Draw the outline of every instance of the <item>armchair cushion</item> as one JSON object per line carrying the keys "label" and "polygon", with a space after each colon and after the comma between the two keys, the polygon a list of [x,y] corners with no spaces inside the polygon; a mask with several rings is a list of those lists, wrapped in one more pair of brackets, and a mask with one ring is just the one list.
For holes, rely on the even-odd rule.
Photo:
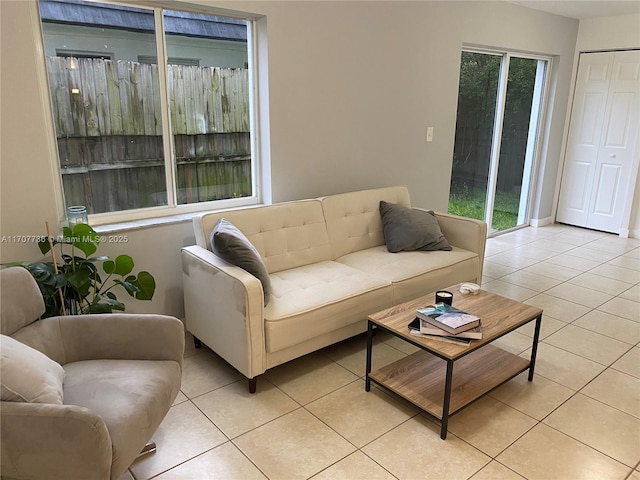
{"label": "armchair cushion", "polygon": [[113,454],[112,471],[121,472],[126,470],[158,427],[178,393],[181,375],[181,370],[178,362],[172,361],[134,360],[88,360],[69,363],[64,366],[66,377],[64,384],[65,403],[84,407],[100,416],[105,423],[111,439],[111,447]]}
{"label": "armchair cushion", "polygon": [[37,283],[26,269],[21,267],[2,268],[0,278],[0,303],[2,306],[2,320],[0,323],[0,334],[7,335],[13,335],[13,333],[37,319],[45,312],[45,306],[43,298]]}
{"label": "armchair cushion", "polygon": [[63,404],[63,384],[65,373],[61,365],[52,360],[42,353],[8,336],[0,335],[0,363],[1,395],[2,401],[10,401],[35,403]]}
{"label": "armchair cushion", "polygon": [[442,233],[437,219],[433,211],[427,211],[409,208],[402,205],[380,201],[380,213],[383,225],[383,232],[388,251],[394,253],[402,251],[429,250],[429,251],[442,250],[452,251],[452,248]]}
{"label": "armchair cushion", "polygon": [[241,231],[226,219],[221,218],[217,223],[211,234],[211,247],[213,252],[224,260],[245,270],[260,280],[262,284],[264,295],[264,305],[266,306],[269,302],[271,291],[271,285],[269,275],[263,260],[256,248],[251,243]]}

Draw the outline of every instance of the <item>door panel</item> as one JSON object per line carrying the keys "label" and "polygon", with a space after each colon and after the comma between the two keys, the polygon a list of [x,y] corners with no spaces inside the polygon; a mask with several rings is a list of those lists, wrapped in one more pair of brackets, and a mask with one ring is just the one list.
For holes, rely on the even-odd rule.
{"label": "door panel", "polygon": [[598,53],[585,57],[581,55],[574,96],[574,103],[570,126],[566,159],[563,174],[563,180],[557,215],[558,221],[580,226],[586,226],[591,199],[590,193],[594,182],[596,164],[606,104],[606,97],[609,80],[610,66],[609,54]]}
{"label": "door panel", "polygon": [[631,173],[635,171],[633,154],[638,137],[640,86],[640,51],[581,54],[578,73],[557,215],[558,221],[584,227],[616,233],[620,232],[623,212],[633,196],[631,186],[635,184],[635,178],[631,179]]}
{"label": "door panel", "polygon": [[572,176],[569,180],[571,183],[571,187],[574,192],[572,196],[568,197],[568,209],[572,210],[574,215],[584,215],[586,222],[586,217],[588,213],[588,198],[585,187],[588,183],[588,179],[592,176],[591,171],[592,164],[588,162],[577,162],[574,167]]}
{"label": "door panel", "polygon": [[608,118],[607,132],[604,144],[604,147],[614,147],[623,148],[627,147],[629,140],[629,136],[632,116],[630,111],[633,105],[634,96],[632,91],[623,93],[617,92],[612,95],[612,106],[610,114]]}
{"label": "door panel", "polygon": [[605,100],[603,93],[590,93],[584,95],[583,102],[583,110],[579,120],[580,121],[578,138],[579,140],[579,145],[587,147],[597,147],[597,143],[599,139],[600,127]]}
{"label": "door panel", "polygon": [[610,217],[615,214],[615,194],[619,189],[621,168],[620,165],[610,164],[602,164],[600,169],[599,182],[597,186],[596,193],[595,204],[592,212],[597,215],[601,215]]}

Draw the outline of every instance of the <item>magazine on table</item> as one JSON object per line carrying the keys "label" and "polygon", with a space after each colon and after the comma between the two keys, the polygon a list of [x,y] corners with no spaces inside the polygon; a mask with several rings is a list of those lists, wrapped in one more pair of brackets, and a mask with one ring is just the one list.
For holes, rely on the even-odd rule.
{"label": "magazine on table", "polygon": [[[416,316],[420,322],[418,330],[424,334],[434,335],[449,336],[454,335],[423,320]],[[455,335],[456,337],[474,339],[482,339],[482,327],[481,323],[474,327],[468,330],[463,331]]]}
{"label": "magazine on table", "polygon": [[460,335],[453,335],[443,330],[433,327],[433,332],[437,331],[439,333],[422,333],[420,327],[421,319],[417,317],[408,325],[410,334],[416,336],[423,338],[430,338],[443,341],[449,343],[463,344],[468,345],[472,339],[468,337],[464,337]]}
{"label": "magazine on table", "polygon": [[421,308],[416,310],[416,316],[426,323],[446,331],[450,334],[458,334],[462,332],[470,330],[480,325],[480,318],[472,314],[460,310],[450,305],[443,303],[436,303],[436,304]]}

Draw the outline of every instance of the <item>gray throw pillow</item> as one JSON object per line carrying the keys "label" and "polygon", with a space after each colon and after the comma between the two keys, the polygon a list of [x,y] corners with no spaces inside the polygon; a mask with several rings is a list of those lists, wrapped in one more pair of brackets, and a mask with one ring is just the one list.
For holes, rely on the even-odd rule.
{"label": "gray throw pillow", "polygon": [[264,293],[264,305],[266,306],[269,302],[271,291],[271,285],[269,276],[265,265],[259,253],[242,232],[230,222],[222,217],[216,224],[211,234],[210,240],[213,252],[224,260],[245,270],[260,280],[262,284]]}
{"label": "gray throw pillow", "polygon": [[408,208],[401,205],[380,201],[380,212],[383,225],[383,233],[388,251],[394,253],[402,251],[427,250],[431,251],[438,250],[452,250],[452,248],[442,233],[437,219],[433,211],[426,211]]}

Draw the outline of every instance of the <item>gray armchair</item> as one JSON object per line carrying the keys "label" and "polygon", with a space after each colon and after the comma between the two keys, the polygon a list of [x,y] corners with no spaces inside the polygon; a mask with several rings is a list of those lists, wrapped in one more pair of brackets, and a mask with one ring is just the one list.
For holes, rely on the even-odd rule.
{"label": "gray armchair", "polygon": [[[53,317],[36,321],[44,311],[44,305],[38,286],[29,273],[23,268],[0,269],[0,333],[13,339],[34,349],[61,365],[64,372],[61,403],[40,403],[21,401],[2,401],[0,405],[1,474],[3,479],[63,479],[67,480],[118,479],[142,451],[170,408],[180,389],[184,344],[184,330],[182,322],[173,317],[157,315],[112,314]],[[10,365],[3,351],[2,361]],[[3,379],[3,398],[6,390]],[[6,342],[17,343],[5,337]]]}

